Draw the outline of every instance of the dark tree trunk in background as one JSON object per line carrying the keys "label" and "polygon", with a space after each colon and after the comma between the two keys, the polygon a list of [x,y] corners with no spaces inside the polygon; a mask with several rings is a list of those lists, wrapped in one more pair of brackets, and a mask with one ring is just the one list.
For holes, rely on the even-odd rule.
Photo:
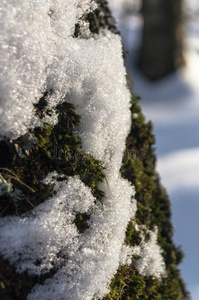
{"label": "dark tree trunk in background", "polygon": [[156,80],[166,75],[175,70],[183,64],[183,53],[182,55],[183,41],[182,16],[182,0],[142,0],[142,11],[144,20],[144,24],[140,60],[140,68],[147,77],[153,80]]}

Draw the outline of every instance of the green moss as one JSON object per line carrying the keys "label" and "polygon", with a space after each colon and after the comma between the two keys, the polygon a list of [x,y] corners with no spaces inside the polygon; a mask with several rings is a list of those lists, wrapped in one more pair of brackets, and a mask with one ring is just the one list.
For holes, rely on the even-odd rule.
{"label": "green moss", "polygon": [[76,217],[74,222],[78,229],[80,233],[82,233],[89,227],[87,223],[87,222],[90,218],[90,216],[88,214],[84,213],[85,214],[78,213],[77,212]]}
{"label": "green moss", "polygon": [[135,228],[134,224],[131,222],[130,222],[127,228],[126,235],[125,243],[130,246],[134,246],[139,245],[142,239],[141,238],[139,233]]}
{"label": "green moss", "polygon": [[129,299],[129,300],[140,299],[149,299],[147,300],[156,299],[162,299],[160,291],[158,290],[160,286],[160,282],[156,279],[153,277],[144,277],[139,275],[135,268],[133,264],[130,266],[120,267],[115,277],[112,281],[111,286],[111,293],[104,298],[104,300],[108,300],[115,299],[120,300],[120,299],[124,300]]}
{"label": "green moss", "polygon": [[47,105],[48,101],[47,103],[47,98],[49,94],[49,92],[47,91],[45,91],[43,97],[41,97],[41,98],[37,104],[34,104],[35,110],[36,110],[36,114],[41,118],[43,118],[44,117],[45,109]]}

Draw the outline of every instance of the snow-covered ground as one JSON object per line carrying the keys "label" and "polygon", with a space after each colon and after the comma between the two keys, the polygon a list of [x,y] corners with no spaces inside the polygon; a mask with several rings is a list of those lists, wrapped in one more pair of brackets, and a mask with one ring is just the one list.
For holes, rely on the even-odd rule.
{"label": "snow-covered ground", "polygon": [[[142,20],[139,14],[133,16],[129,14],[126,19],[124,18],[125,12],[121,8],[122,1],[118,0],[112,1],[112,7],[117,18],[127,51],[127,67],[133,80],[133,91],[142,97],[141,105],[146,118],[152,120],[154,127],[154,131],[156,138],[156,151],[158,158],[157,168],[160,174],[163,184],[166,188],[172,202],[173,214],[173,221],[175,229],[174,240],[177,245],[181,245],[185,254],[184,260],[180,267],[184,279],[191,294],[193,300],[199,300],[199,260],[198,256],[199,252],[199,220],[198,216],[199,208],[199,80],[199,23],[197,20],[197,12],[199,5],[195,0],[187,2],[188,7],[186,11],[189,17],[189,21],[186,26],[185,31],[186,36],[185,47],[185,54],[186,66],[176,73],[156,83],[152,83],[145,79],[134,66],[139,47],[142,27]],[[139,7],[139,0],[132,1],[135,8]]]}

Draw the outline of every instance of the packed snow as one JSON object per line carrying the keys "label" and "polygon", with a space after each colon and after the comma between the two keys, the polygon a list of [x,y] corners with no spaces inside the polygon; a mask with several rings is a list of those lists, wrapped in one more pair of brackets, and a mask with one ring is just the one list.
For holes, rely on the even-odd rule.
{"label": "packed snow", "polygon": [[[106,180],[98,186],[106,193],[101,204],[94,199],[90,189],[84,185],[78,177],[72,177],[59,183],[56,172],[50,173],[45,180],[46,184],[53,184],[56,194],[28,213],[20,217],[5,217],[0,220],[0,253],[14,265],[19,272],[26,270],[31,274],[39,275],[54,268],[56,272],[52,278],[46,280],[43,285],[37,285],[28,296],[29,300],[65,299],[70,300],[90,300],[94,298],[101,298],[109,292],[109,285],[119,266],[127,225],[136,212],[136,202],[133,197],[134,189],[128,181],[121,178],[120,169],[125,146],[125,141],[130,129],[130,93],[126,85],[126,72],[123,64],[121,40],[119,36],[105,30],[96,36],[89,33],[88,24],[79,19],[97,6],[93,1],[68,0],[40,1],[8,0],[0,3],[1,23],[0,29],[1,39],[0,115],[0,136],[13,139],[27,133],[29,129],[46,122],[55,125],[58,117],[54,114],[41,120],[36,116],[33,104],[37,103],[46,90],[49,91],[48,106],[53,109],[59,103],[65,101],[75,104],[77,114],[81,114],[81,122],[75,133],[82,138],[83,150],[102,162]],[[159,258],[153,270],[151,263],[161,255],[161,250],[156,244],[156,232],[151,234],[150,242],[142,247],[140,265],[137,261],[138,270],[144,275],[151,274],[160,278],[164,273],[163,259]],[[74,222],[77,213],[86,213],[90,214],[89,227],[80,235]],[[75,25],[79,20],[84,28],[82,37],[74,38]],[[154,249],[155,257],[150,257]]]}

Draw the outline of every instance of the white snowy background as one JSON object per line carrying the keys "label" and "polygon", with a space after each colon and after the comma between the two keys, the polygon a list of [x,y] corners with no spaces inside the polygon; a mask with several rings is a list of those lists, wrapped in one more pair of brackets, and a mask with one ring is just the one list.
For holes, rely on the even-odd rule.
{"label": "white snowy background", "polygon": [[[177,72],[156,83],[151,83],[142,76],[135,67],[134,63],[138,54],[141,37],[142,24],[143,20],[139,13],[135,14],[135,11],[139,12],[140,0],[111,0],[111,5],[115,15],[124,40],[125,47],[127,51],[127,68],[133,80],[133,91],[142,97],[141,105],[146,118],[152,120],[154,127],[154,131],[156,138],[156,151],[158,158],[157,168],[160,174],[163,184],[166,188],[172,203],[173,219],[172,218],[175,229],[174,238],[176,245],[182,245],[185,257],[180,267],[182,275],[191,294],[193,300],[199,300],[199,220],[198,216],[199,210],[199,4],[197,0],[186,0],[184,9],[187,21],[185,25],[185,45],[184,54],[186,62],[186,66]],[[125,6],[129,8],[126,11]]]}

